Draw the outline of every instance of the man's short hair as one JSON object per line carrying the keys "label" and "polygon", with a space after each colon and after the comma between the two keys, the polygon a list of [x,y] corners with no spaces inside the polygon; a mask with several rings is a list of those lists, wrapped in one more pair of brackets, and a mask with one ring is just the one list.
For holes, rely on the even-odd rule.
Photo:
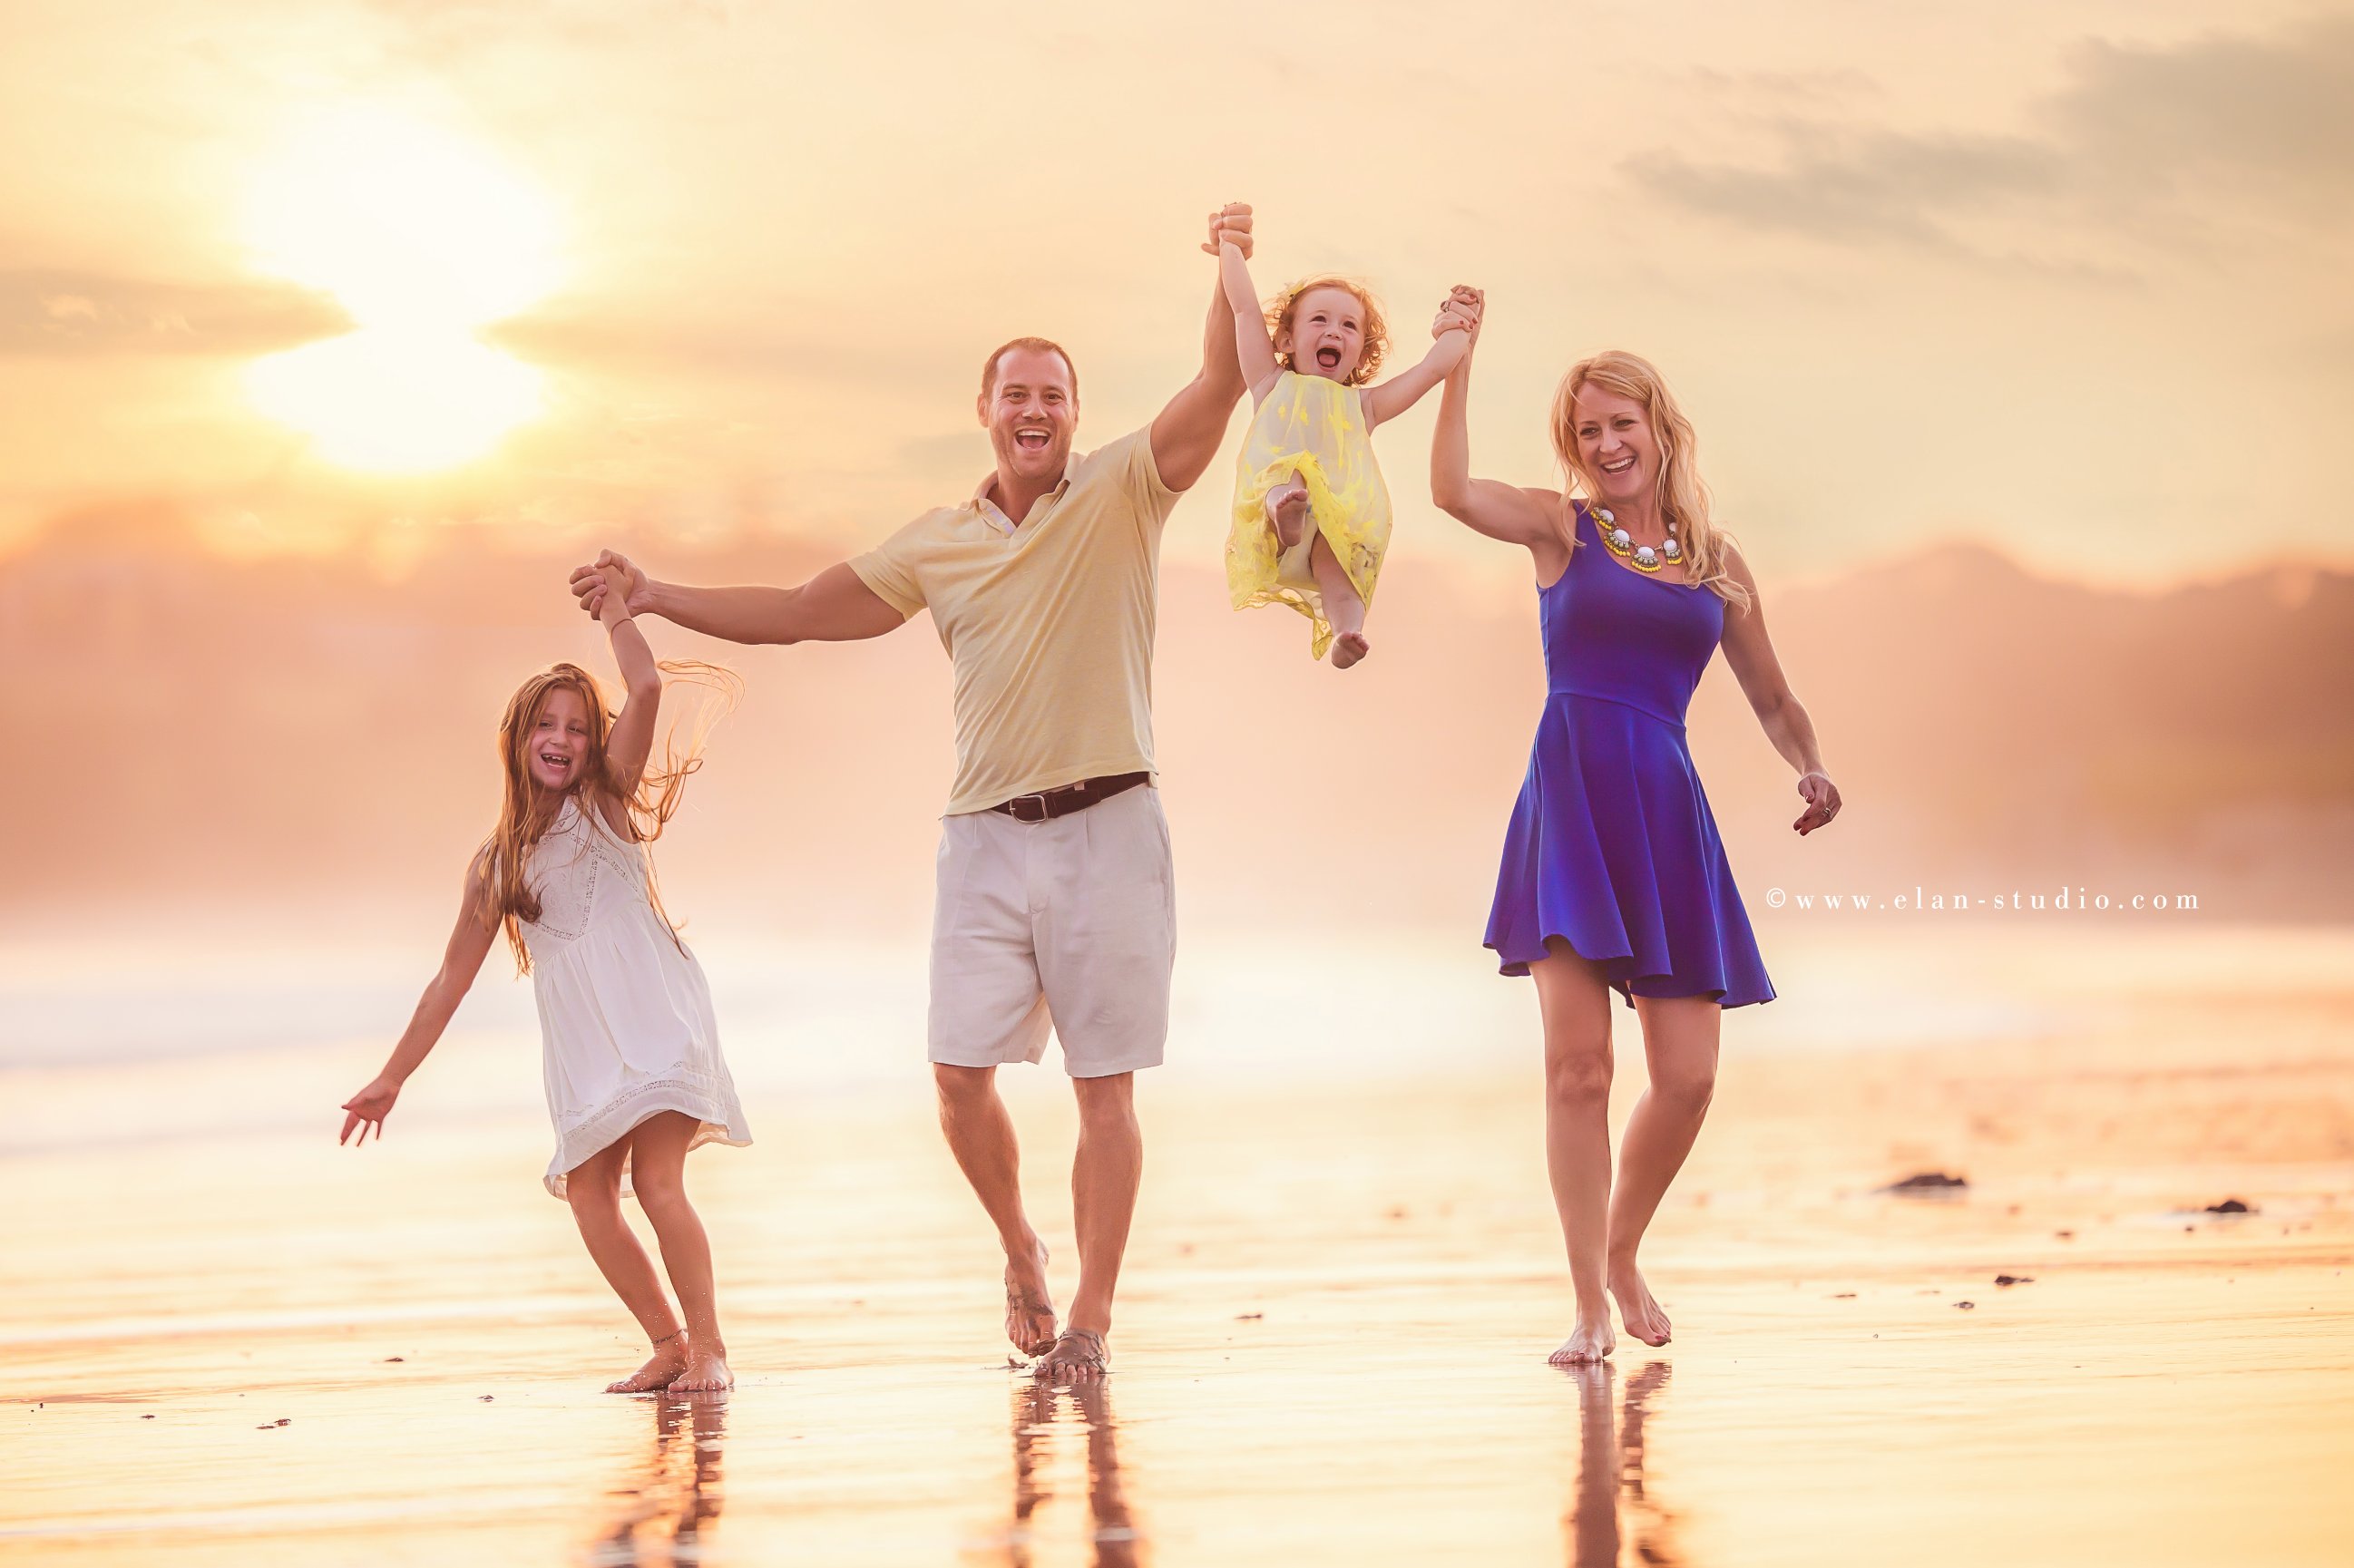
{"label": "man's short hair", "polygon": [[1068,352],[1058,344],[1044,337],[1032,335],[1017,337],[1005,343],[990,355],[984,364],[981,395],[984,400],[992,396],[1002,357],[1010,352],[1021,350],[1055,354],[1063,359],[1070,376],[1072,400],[1076,402],[1078,395],[1076,366]]}

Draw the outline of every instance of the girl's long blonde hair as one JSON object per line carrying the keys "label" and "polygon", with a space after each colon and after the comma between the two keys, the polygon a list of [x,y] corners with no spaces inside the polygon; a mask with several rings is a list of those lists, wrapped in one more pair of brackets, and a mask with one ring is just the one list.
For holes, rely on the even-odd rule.
{"label": "girl's long blonde hair", "polygon": [[1564,507],[1583,498],[1591,505],[1599,493],[1595,476],[1582,467],[1575,432],[1577,397],[1590,385],[1641,404],[1660,453],[1657,500],[1663,522],[1674,522],[1689,582],[1712,589],[1727,602],[1746,609],[1752,596],[1724,567],[1724,546],[1730,538],[1711,515],[1711,494],[1697,468],[1695,429],[1657,369],[1645,359],[1623,351],[1606,351],[1575,363],[1559,385],[1552,408],[1552,440],[1565,476]]}
{"label": "girl's long blonde hair", "polygon": [[[665,661],[658,668],[712,688],[717,700],[701,704],[682,744],[674,724],[664,740],[660,766],[650,762],[632,789],[622,790],[611,777],[606,750],[613,719],[595,677],[578,664],[559,662],[528,679],[511,695],[499,727],[498,747],[504,772],[503,801],[497,824],[477,855],[493,913],[498,916],[521,974],[532,967],[521,923],[538,920],[542,909],[527,881],[529,854],[557,816],[528,773],[528,758],[539,709],[557,690],[571,690],[588,712],[588,752],[570,793],[580,797],[581,810],[601,812],[600,792],[622,803],[625,834],[631,842],[649,842],[658,838],[679,805],[684,781],[702,767],[702,746],[711,726],[731,710],[742,693],[741,679],[729,670],[696,661]],[[649,896],[676,941],[678,927],[663,907],[649,864]]]}

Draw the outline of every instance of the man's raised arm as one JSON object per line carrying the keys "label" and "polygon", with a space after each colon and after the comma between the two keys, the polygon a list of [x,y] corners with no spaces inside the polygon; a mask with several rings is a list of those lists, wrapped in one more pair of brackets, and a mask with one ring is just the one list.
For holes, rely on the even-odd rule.
{"label": "man's raised arm", "polygon": [[830,567],[801,586],[787,588],[759,586],[704,588],[655,581],[618,554],[605,550],[593,564],[576,568],[569,584],[583,609],[594,616],[602,602],[608,568],[628,578],[627,609],[633,614],[655,614],[687,629],[727,641],[749,644],[789,644],[809,641],[848,641],[873,638],[899,628],[907,618],[867,586],[846,562]]}
{"label": "man's raised arm", "polygon": [[[1233,313],[1221,284],[1214,288],[1204,335],[1202,368],[1194,379],[1175,396],[1154,420],[1150,435],[1153,461],[1163,483],[1175,492],[1187,490],[1201,477],[1222,442],[1234,408],[1246,389],[1238,358]],[[1222,240],[1235,243],[1246,260],[1252,251],[1251,210],[1247,204],[1231,203],[1210,216],[1206,251],[1216,257]]]}

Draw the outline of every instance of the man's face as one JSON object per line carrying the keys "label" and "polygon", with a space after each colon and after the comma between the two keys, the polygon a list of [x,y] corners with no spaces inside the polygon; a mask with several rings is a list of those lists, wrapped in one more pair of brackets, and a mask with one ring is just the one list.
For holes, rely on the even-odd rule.
{"label": "man's face", "polygon": [[1050,486],[1061,477],[1068,458],[1078,414],[1070,368],[1059,353],[1016,347],[1000,355],[994,384],[977,404],[981,420],[989,431],[1000,471],[1032,484]]}

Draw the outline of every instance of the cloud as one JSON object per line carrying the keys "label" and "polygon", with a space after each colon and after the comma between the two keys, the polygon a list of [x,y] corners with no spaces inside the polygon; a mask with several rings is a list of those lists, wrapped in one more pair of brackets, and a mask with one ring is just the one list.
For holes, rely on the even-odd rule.
{"label": "cloud", "polygon": [[72,270],[0,271],[0,356],[140,355],[249,355],[275,351],[349,331],[352,322],[330,299],[288,285],[258,282],[202,285],[172,284]]}
{"label": "cloud", "polygon": [[2315,231],[2343,223],[2345,197],[2354,193],[2354,18],[2328,16],[2267,37],[2214,35],[2158,48],[2087,40],[2067,55],[2065,85],[2030,108],[2025,135],[1926,134],[1785,116],[1775,125],[1781,157],[1765,164],[1701,162],[1663,148],[1629,155],[1621,171],[1652,193],[1682,208],[1737,227],[1834,241],[1907,244],[1988,260],[2013,260],[1979,227],[1987,219],[2100,224],[2115,232],[2161,242],[2200,234],[2221,210],[2260,202],[2270,222]]}

